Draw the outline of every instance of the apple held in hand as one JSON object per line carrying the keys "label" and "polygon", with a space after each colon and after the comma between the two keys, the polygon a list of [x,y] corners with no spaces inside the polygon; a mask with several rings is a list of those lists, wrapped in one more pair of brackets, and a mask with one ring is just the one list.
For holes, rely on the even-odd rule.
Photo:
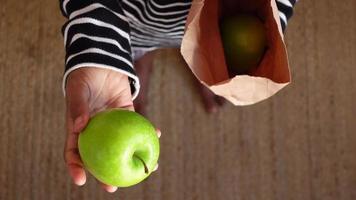
{"label": "apple held in hand", "polygon": [[266,37],[266,33],[264,25],[258,17],[254,15],[242,14],[238,14],[240,15],[230,16],[223,18],[220,24],[220,29],[225,56],[229,70],[230,74],[233,75],[242,74],[247,72],[251,69],[258,66],[265,52],[267,40]]}
{"label": "apple held in hand", "polygon": [[140,182],[150,175],[158,161],[159,155],[159,140],[154,127],[149,121],[140,115],[131,111],[115,109],[111,109],[96,114],[89,122],[87,126],[79,136],[79,153],[86,169],[99,180],[106,184],[119,187],[126,187],[134,185]]}

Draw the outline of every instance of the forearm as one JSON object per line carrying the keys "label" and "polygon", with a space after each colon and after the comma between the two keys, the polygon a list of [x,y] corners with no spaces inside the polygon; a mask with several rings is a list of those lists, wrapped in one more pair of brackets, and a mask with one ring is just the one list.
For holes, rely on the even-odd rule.
{"label": "forearm", "polygon": [[66,79],[71,72],[79,68],[86,67],[93,67],[109,69],[125,74],[130,78],[132,92],[134,97],[136,97],[139,89],[139,82],[132,63],[129,30],[129,26],[126,17],[117,1],[107,0],[60,0],[62,13],[68,20],[63,26],[62,31],[64,38],[64,43],[66,51],[65,66],[65,73],[63,79],[63,92],[65,92]]}

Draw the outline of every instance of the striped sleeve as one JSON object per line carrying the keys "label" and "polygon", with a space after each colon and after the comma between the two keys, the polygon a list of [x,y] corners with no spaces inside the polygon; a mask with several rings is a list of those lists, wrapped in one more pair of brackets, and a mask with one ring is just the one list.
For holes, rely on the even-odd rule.
{"label": "striped sleeve", "polygon": [[279,11],[279,15],[283,31],[285,30],[289,20],[293,14],[293,10],[294,6],[298,0],[276,0],[276,3]]}
{"label": "striped sleeve", "polygon": [[139,80],[135,73],[131,56],[130,27],[126,17],[118,1],[110,0],[60,0],[60,7],[63,15],[68,19],[62,28],[62,32],[64,39],[64,44],[66,52],[65,63],[65,71],[63,79],[62,88],[65,96],[66,79],[69,73],[76,69],[84,67],[94,67],[110,69],[124,74],[129,77],[133,99],[137,96],[139,89]]}

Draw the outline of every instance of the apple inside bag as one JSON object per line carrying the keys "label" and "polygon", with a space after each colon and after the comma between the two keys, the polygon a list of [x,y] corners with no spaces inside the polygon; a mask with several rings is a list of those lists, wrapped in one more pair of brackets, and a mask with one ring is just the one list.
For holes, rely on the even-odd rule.
{"label": "apple inside bag", "polygon": [[[289,84],[291,80],[287,53],[284,41],[281,25],[279,19],[279,15],[275,0],[258,0],[252,1],[245,0],[235,1],[224,10],[220,9],[221,4],[226,2],[217,0],[193,0],[187,21],[181,48],[181,54],[194,74],[200,81],[204,85],[217,95],[224,97],[235,105],[250,105],[266,99],[270,97]],[[223,43],[220,28],[221,18],[222,14],[227,15],[233,15],[237,13],[243,14],[247,13],[256,15],[261,21],[265,29],[266,39],[265,49],[263,55],[258,61],[258,65],[254,67],[242,74],[232,74],[228,64],[230,60],[227,54],[225,55]],[[245,56],[242,51],[237,51],[239,55]]]}

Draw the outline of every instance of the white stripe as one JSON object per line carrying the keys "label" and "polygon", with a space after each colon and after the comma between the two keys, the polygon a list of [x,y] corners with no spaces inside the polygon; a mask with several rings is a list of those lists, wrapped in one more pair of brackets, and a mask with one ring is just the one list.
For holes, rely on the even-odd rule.
{"label": "white stripe", "polygon": [[279,16],[283,21],[285,24],[286,26],[287,24],[287,19],[284,13],[283,12],[279,12]]}
{"label": "white stripe", "polygon": [[105,55],[116,59],[124,62],[130,66],[132,68],[133,68],[132,63],[126,59],[122,57],[112,53],[106,51],[98,48],[91,48],[84,50],[80,52],[73,54],[68,57],[66,61],[66,64],[73,58],[79,55],[85,54],[88,53],[92,53]]}
{"label": "white stripe", "polygon": [[289,0],[276,0],[279,2],[289,7],[293,7],[293,6]]}
{"label": "white stripe", "polygon": [[132,96],[132,100],[134,100],[137,96],[139,92],[140,88],[140,83],[138,77],[126,71],[120,69],[113,66],[97,63],[81,63],[72,67],[66,71],[63,77],[62,86],[62,90],[65,98],[66,94],[66,89],[65,91],[66,84],[66,80],[69,74],[73,71],[77,69],[87,67],[91,67],[107,69],[113,70],[124,74],[131,78],[135,80],[134,86],[136,89]]}
{"label": "white stripe", "polygon": [[145,31],[145,29],[136,28],[136,27],[134,28],[139,30],[137,30],[131,29],[131,35],[134,34],[139,34],[143,36],[152,37],[152,36],[156,38],[179,38],[183,36],[181,35],[184,35],[184,27],[182,27],[183,30],[175,31],[177,32],[168,33],[164,33],[152,31],[149,30]]}
{"label": "white stripe", "polygon": [[132,43],[133,47],[140,46],[149,47],[153,47],[153,46],[157,47],[161,46],[168,47],[179,47],[180,43],[181,45],[181,40],[164,41],[158,42],[150,42],[144,41],[146,40],[140,41],[141,40],[135,38]]}
{"label": "white stripe", "polygon": [[177,46],[176,44],[182,43],[181,42],[183,37],[174,39],[158,40],[150,40],[145,38],[141,38],[133,35],[132,38],[132,45],[139,46],[155,46],[166,45],[171,46],[168,44],[172,44],[172,46]]}
{"label": "white stripe", "polygon": [[[146,14],[148,17],[148,18],[152,19],[156,21],[167,22],[176,22],[178,21],[186,18],[188,13],[186,15],[179,17],[174,17],[176,18],[170,17],[168,17],[164,15],[169,15],[169,12],[165,12],[163,16],[161,15],[163,14],[155,13],[162,16],[160,17],[162,18],[157,18],[149,14],[147,10],[148,9],[144,3],[140,1],[138,2],[142,4],[142,8],[140,8],[135,5],[131,3],[128,3],[129,6],[134,7],[135,7],[134,9],[139,12],[143,10]],[[141,15],[139,16],[142,16],[141,12],[140,13]],[[186,11],[188,10],[183,10]],[[152,10],[151,8],[150,10]],[[138,9],[135,9],[136,8]]]}
{"label": "white stripe", "polygon": [[102,42],[111,44],[116,46],[122,51],[126,53],[130,54],[127,50],[122,47],[120,43],[113,39],[100,37],[94,36],[90,36],[85,34],[79,33],[73,36],[71,41],[70,44],[70,45],[78,39],[83,38],[87,38],[94,41]]}
{"label": "white stripe", "polygon": [[118,13],[117,13],[114,11],[99,3],[94,3],[92,4],[91,4],[87,6],[72,13],[71,14],[69,17],[69,19],[71,19],[79,15],[90,12],[91,11],[99,8],[103,8],[109,11],[114,14],[121,19],[125,21],[127,21],[126,17]]}
{"label": "white stripe", "polygon": [[170,46],[174,46],[174,47],[181,43],[182,39],[182,36],[181,38],[171,39],[160,39],[162,40],[156,39],[144,38],[136,36],[137,35],[132,35],[132,44],[135,45],[153,46],[163,46],[161,45]]}
{"label": "white stripe", "polygon": [[151,11],[155,14],[163,16],[168,15],[174,15],[186,13],[188,14],[189,13],[189,9],[180,10],[171,12],[159,12],[157,11],[153,8],[152,7],[150,3],[147,3],[148,7],[150,10]]}
{"label": "white stripe", "polygon": [[184,23],[185,25],[186,21],[182,21],[182,25],[178,26],[175,28],[167,30],[161,29],[143,24],[139,21],[131,21],[130,19],[131,31],[134,32],[133,28],[134,29],[136,29],[141,32],[149,35],[153,35],[158,36],[158,35],[164,37],[168,36],[172,36],[180,34],[180,32],[182,32],[184,33],[185,28]]}
{"label": "white stripe", "polygon": [[73,25],[80,24],[90,23],[101,27],[105,27],[113,30],[125,38],[129,41],[130,41],[130,39],[129,34],[122,30],[118,28],[113,25],[109,24],[105,22],[99,21],[99,20],[87,17],[82,17],[84,18],[79,18],[72,21],[68,24],[67,25],[64,32],[64,44],[66,44],[67,40],[67,36],[69,28]]}
{"label": "white stripe", "polygon": [[165,5],[160,5],[153,1],[153,0],[149,1],[155,6],[158,8],[169,8],[177,6],[186,6],[191,5],[191,2],[181,2],[173,3]]}
{"label": "white stripe", "polygon": [[160,41],[164,41],[178,39],[182,39],[182,38],[184,34],[184,32],[178,32],[181,34],[179,35],[167,37],[166,35],[160,36],[162,35],[153,36],[155,35],[147,35],[134,32],[131,32],[131,39],[133,35],[134,36],[140,38],[145,39],[149,41],[153,41],[155,40]]}
{"label": "white stripe", "polygon": [[69,1],[70,0],[64,0],[63,3],[63,5],[62,6],[65,13],[67,16],[67,11],[66,6]]}
{"label": "white stripe", "polygon": [[149,48],[153,47],[164,48],[179,48],[181,43],[181,41],[162,41],[164,42],[150,43],[150,44],[142,42],[134,43],[133,42],[133,47],[144,47]]}
{"label": "white stripe", "polygon": [[154,46],[159,44],[160,43],[156,41],[152,41],[144,39],[138,38],[132,35],[131,37],[132,41],[132,44],[139,44],[147,46]]}
{"label": "white stripe", "polygon": [[[141,10],[134,5],[128,2],[127,1],[127,5],[128,5],[132,8],[138,13],[141,18],[143,22],[145,22],[150,25],[156,25],[154,26],[164,27],[165,29],[174,27],[181,23],[181,21],[175,22],[177,23],[167,25],[163,24],[157,23],[150,21],[142,15]],[[153,18],[157,21],[165,22],[166,21],[161,19],[155,18]],[[179,19],[185,19],[186,17],[187,16],[183,16],[183,17],[176,18]]]}
{"label": "white stripe", "polygon": [[[161,33],[165,33],[168,35],[174,35],[177,33],[174,33],[175,30],[184,28],[184,26],[186,22],[187,21],[183,20],[177,24],[183,24],[180,26],[174,27],[169,29],[153,27],[143,23],[130,13],[124,10],[126,16],[128,16],[128,19],[131,25],[136,25],[137,29],[148,28],[153,31],[157,31],[156,33],[154,32],[151,34]],[[158,25],[160,25],[159,23]]]}
{"label": "white stripe", "polygon": [[138,37],[132,36],[132,44],[135,45],[153,46],[160,46],[164,45],[165,46],[176,46],[182,41],[177,39],[173,40],[172,39],[170,40],[168,39],[164,40],[151,40],[143,39]]}

